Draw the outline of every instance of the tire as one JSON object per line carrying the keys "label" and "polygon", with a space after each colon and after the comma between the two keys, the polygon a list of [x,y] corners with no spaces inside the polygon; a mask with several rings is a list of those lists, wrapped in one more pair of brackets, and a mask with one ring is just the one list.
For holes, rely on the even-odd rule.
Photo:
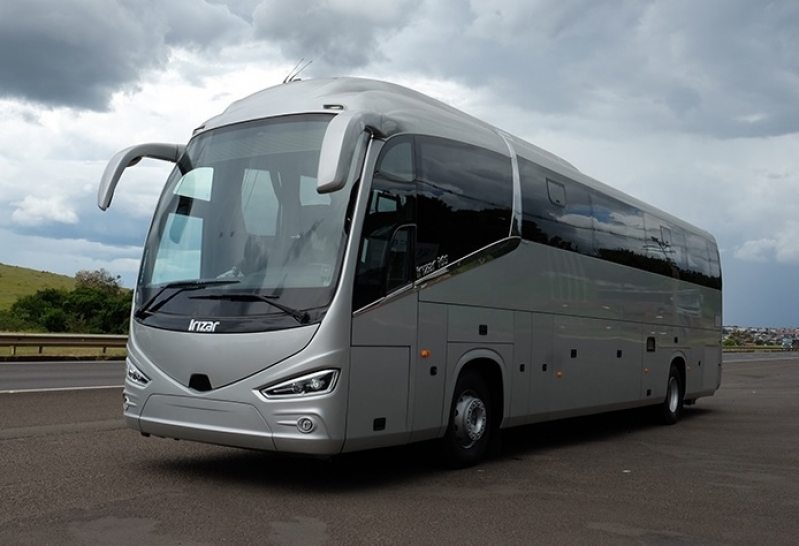
{"label": "tire", "polygon": [[676,365],[672,364],[670,368],[665,399],[659,408],[659,418],[662,423],[666,425],[672,425],[678,422],[682,414],[684,403],[684,397],[685,389],[683,377]]}
{"label": "tire", "polygon": [[482,377],[474,372],[466,372],[459,377],[453,396],[448,427],[442,442],[442,453],[445,464],[452,468],[465,468],[475,465],[483,459],[487,451],[492,433],[492,420],[493,412],[490,393]]}

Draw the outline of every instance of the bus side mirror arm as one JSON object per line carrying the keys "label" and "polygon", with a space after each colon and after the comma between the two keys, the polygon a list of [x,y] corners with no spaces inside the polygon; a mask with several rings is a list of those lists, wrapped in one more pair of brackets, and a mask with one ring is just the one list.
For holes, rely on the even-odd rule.
{"label": "bus side mirror arm", "polygon": [[382,136],[379,129],[382,124],[381,115],[361,112],[344,112],[335,116],[330,122],[325,132],[320,153],[317,178],[317,193],[327,193],[339,190],[345,186],[349,177],[353,175],[351,170],[360,164],[360,157],[364,152],[362,136],[367,129],[377,136]]}
{"label": "bus side mirror arm", "polygon": [[102,176],[98,192],[98,207],[104,211],[109,207],[116,187],[123,172],[127,167],[132,166],[139,162],[142,158],[146,157],[168,161],[176,163],[185,150],[185,145],[177,144],[149,143],[133,146],[125,149],[114,155],[107,165]]}

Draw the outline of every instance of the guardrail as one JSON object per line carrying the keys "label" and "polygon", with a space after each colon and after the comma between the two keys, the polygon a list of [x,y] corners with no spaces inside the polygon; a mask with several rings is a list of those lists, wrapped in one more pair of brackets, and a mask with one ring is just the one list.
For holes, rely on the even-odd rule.
{"label": "guardrail", "polygon": [[42,353],[44,347],[78,347],[101,348],[104,355],[108,348],[122,348],[126,347],[128,336],[124,335],[65,334],[30,334],[0,333],[0,347],[11,347],[12,356],[16,356],[17,347],[38,347],[38,353]]}
{"label": "guardrail", "polygon": [[755,352],[760,353],[767,352],[765,353],[780,352],[794,352],[798,350],[794,348],[783,348],[779,346],[755,346],[749,347],[743,346],[745,347],[725,347],[721,350],[725,353],[750,353]]}
{"label": "guardrail", "polygon": [[[15,356],[17,347],[38,347],[38,354],[42,353],[44,347],[78,347],[101,348],[103,353],[106,354],[108,348],[126,348],[128,335],[76,334],[46,334],[14,333],[0,333],[0,347],[10,347],[12,351],[12,356]],[[723,352],[727,353],[750,352],[789,352],[794,351],[798,349],[785,349],[778,346],[754,346],[750,347],[723,347]]]}

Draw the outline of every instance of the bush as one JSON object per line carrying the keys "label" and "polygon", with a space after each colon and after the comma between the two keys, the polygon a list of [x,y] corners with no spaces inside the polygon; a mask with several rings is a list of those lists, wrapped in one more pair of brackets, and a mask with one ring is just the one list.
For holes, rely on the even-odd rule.
{"label": "bush", "polygon": [[120,287],[117,279],[102,269],[95,272],[80,271],[76,276],[76,288],[70,291],[61,289],[44,289],[33,294],[19,298],[8,311],[0,312],[0,330],[11,331],[40,331],[60,333],[124,334],[128,330],[131,307],[131,291]]}
{"label": "bush", "polygon": [[33,322],[29,322],[15,315],[9,310],[0,310],[0,331],[11,332],[41,332],[46,330]]}

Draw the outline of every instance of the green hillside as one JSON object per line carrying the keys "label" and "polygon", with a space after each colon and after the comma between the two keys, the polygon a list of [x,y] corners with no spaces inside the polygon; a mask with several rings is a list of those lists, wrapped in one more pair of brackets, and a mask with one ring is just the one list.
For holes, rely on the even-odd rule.
{"label": "green hillside", "polygon": [[14,266],[7,265],[0,263],[0,310],[8,309],[18,297],[35,293],[39,290],[50,288],[72,290],[76,281],[71,277]]}

